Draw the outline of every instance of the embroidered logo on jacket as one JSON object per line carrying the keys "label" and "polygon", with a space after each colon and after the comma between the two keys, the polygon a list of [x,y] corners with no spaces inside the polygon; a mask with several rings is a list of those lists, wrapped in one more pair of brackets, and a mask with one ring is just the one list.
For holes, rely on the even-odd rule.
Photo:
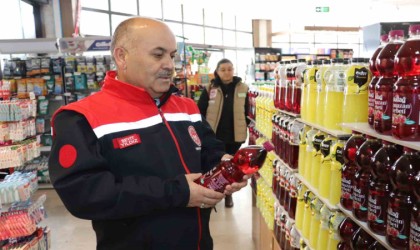
{"label": "embroidered logo on jacket", "polygon": [[189,131],[190,136],[194,142],[195,142],[197,146],[201,146],[201,141],[195,129],[191,124],[188,128],[188,133]]}
{"label": "embroidered logo on jacket", "polygon": [[132,134],[124,137],[118,138],[113,139],[113,142],[114,148],[119,149],[124,149],[124,148],[132,146],[136,144],[140,144],[141,142],[140,136],[137,134]]}

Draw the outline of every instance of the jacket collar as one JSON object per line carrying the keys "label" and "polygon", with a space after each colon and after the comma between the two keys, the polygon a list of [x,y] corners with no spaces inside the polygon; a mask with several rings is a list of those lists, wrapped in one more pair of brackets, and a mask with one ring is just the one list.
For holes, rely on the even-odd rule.
{"label": "jacket collar", "polygon": [[[104,83],[102,90],[109,93],[113,95],[119,96],[121,98],[131,102],[145,103],[149,104],[152,103],[154,104],[155,102],[151,96],[147,92],[144,88],[138,87],[116,79],[117,73],[116,71],[108,71],[105,78]],[[163,94],[160,98],[160,103],[159,107],[161,106],[168,100],[172,93],[176,92],[178,90],[175,86],[171,85],[171,86],[167,93]]]}

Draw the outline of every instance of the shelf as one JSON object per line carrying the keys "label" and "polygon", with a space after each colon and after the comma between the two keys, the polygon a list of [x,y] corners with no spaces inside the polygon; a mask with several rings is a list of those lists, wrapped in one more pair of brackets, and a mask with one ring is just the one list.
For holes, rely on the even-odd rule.
{"label": "shelf", "polygon": [[51,146],[41,146],[40,149],[41,152],[50,152],[51,150]]}
{"label": "shelf", "polygon": [[332,130],[324,127],[317,124],[311,123],[304,120],[300,118],[296,119],[296,120],[310,126],[326,133],[333,136],[338,138],[349,137],[351,136],[351,133],[346,132],[339,130]]}
{"label": "shelf", "polygon": [[54,189],[54,188],[51,183],[38,183],[38,189],[41,190],[50,189]]}
{"label": "shelf", "polygon": [[380,235],[378,235],[372,232],[370,228],[368,226],[366,222],[362,222],[356,219],[353,215],[351,211],[345,209],[339,204],[338,206],[341,211],[348,217],[350,218],[357,224],[362,228],[364,229],[364,231],[370,235],[383,246],[387,249],[391,250],[393,249],[387,242],[385,237]]}
{"label": "shelf", "polygon": [[331,204],[328,199],[323,198],[314,187],[313,187],[299,174],[295,174],[295,175],[310,191],[320,200],[332,211],[336,211],[341,209],[336,205]]}
{"label": "shelf", "polygon": [[300,118],[300,114],[297,114],[290,112],[279,109],[276,109],[276,111],[282,113],[296,118]]}
{"label": "shelf", "polygon": [[349,129],[365,134],[393,143],[400,145],[420,151],[420,142],[413,142],[400,140],[389,135],[384,135],[380,134],[370,127],[368,123],[343,123],[342,126]]}

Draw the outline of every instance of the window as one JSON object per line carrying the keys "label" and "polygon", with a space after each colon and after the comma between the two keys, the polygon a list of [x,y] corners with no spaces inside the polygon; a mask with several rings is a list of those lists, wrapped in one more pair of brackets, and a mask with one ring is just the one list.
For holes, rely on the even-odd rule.
{"label": "window", "polygon": [[236,29],[242,31],[247,31],[252,32],[252,22],[250,18],[248,18],[241,16],[236,16]]}
{"label": "window", "polygon": [[230,29],[235,29],[235,15],[234,15],[223,13],[223,28]]}
{"label": "window", "polygon": [[81,24],[80,26],[81,34],[93,35],[104,36],[110,36],[110,29],[109,16],[108,14],[91,11],[82,10],[81,13]]}
{"label": "window", "polygon": [[233,47],[236,46],[236,36],[234,31],[224,30],[223,33],[223,40],[224,46],[229,46]]}
{"label": "window", "polygon": [[[137,4],[137,0],[126,0],[122,1],[116,0],[110,0],[111,7],[111,11],[116,12],[131,14],[133,15],[137,15],[137,9],[138,11]],[[97,0],[96,0],[96,1],[100,2]]]}
{"label": "window", "polygon": [[221,29],[209,28],[205,28],[205,44],[214,45],[222,45],[222,31]]}
{"label": "window", "polygon": [[193,43],[204,44],[204,33],[203,28],[202,26],[188,25],[184,25],[184,33],[185,37],[189,40],[186,40],[186,43]]}
{"label": "window", "polygon": [[203,24],[203,9],[198,7],[199,6],[191,5],[183,5],[184,21],[184,22],[198,24]]}
{"label": "window", "polygon": [[183,40],[182,38],[183,34],[182,29],[182,24],[170,22],[166,22],[166,23],[170,28],[176,37],[177,37],[177,41],[181,41]]}
{"label": "window", "polygon": [[182,21],[182,13],[181,4],[173,0],[164,0],[163,7],[163,17],[165,20]]}
{"label": "window", "polygon": [[162,19],[162,16],[161,1],[155,1],[157,0],[152,1],[148,0],[139,0],[139,13],[141,16],[154,18],[161,19]]}
{"label": "window", "polygon": [[250,48],[254,47],[253,46],[253,38],[251,33],[249,33],[237,32],[237,47]]}
{"label": "window", "polygon": [[209,10],[204,9],[204,24],[207,26],[219,27],[220,29],[222,26],[222,19],[221,12]]}
{"label": "window", "polygon": [[108,0],[105,1],[101,0],[84,0],[82,1],[81,2],[81,6],[84,7],[96,9],[103,10],[109,10],[108,1]]}
{"label": "window", "polygon": [[112,30],[112,34],[113,34],[118,25],[125,20],[129,18],[131,18],[131,16],[115,15],[111,15]]}

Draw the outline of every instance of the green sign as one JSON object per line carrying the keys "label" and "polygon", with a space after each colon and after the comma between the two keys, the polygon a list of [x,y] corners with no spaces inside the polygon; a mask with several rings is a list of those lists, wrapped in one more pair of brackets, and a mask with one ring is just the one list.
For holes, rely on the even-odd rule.
{"label": "green sign", "polygon": [[316,12],[329,12],[330,8],[329,10],[329,7],[316,7]]}

